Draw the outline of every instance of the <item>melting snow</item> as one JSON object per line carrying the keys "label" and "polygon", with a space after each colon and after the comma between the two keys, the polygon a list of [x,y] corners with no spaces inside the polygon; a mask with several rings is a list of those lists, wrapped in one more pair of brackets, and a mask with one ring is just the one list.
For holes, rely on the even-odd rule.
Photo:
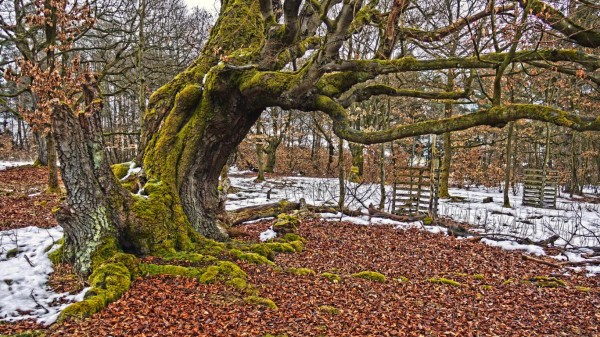
{"label": "melting snow", "polygon": [[273,239],[277,236],[277,233],[272,229],[272,225],[269,229],[259,234],[259,238],[261,242],[267,241]]}
{"label": "melting snow", "polygon": [[16,167],[21,166],[34,164],[30,161],[0,161],[0,170],[3,170],[7,168]]}
{"label": "melting snow", "polygon": [[[580,252],[573,247],[600,246],[600,205],[578,201],[574,201],[558,196],[557,201],[557,209],[543,209],[521,205],[522,191],[510,195],[513,208],[502,208],[503,194],[496,189],[473,188],[469,190],[453,188],[449,194],[462,198],[462,203],[449,200],[439,200],[438,215],[473,225],[477,231],[494,234],[500,237],[504,234],[526,238],[536,241],[547,239],[557,233],[560,237],[554,244],[572,250],[565,258],[572,262],[575,258],[582,259]],[[261,183],[254,183],[254,177],[234,176],[242,171],[233,170],[230,177],[232,186],[238,187],[239,192],[228,195],[226,209],[230,210],[267,203],[283,199],[297,202],[303,197],[308,204],[331,206],[335,207],[339,198],[339,180],[334,178],[288,177],[270,179]],[[379,184],[358,184],[346,182],[346,206],[352,209],[363,209],[364,216],[350,217],[338,213],[320,214],[329,221],[347,221],[362,225],[389,224],[398,229],[419,228],[435,233],[448,233],[445,228],[437,226],[425,226],[420,222],[404,223],[385,219],[371,218],[365,213],[369,205],[378,205],[381,193]],[[509,250],[523,250],[536,255],[544,255],[543,248],[533,245],[519,245],[508,237],[506,241],[485,240],[488,244]],[[385,210],[391,212],[392,186],[386,186],[386,199]],[[591,273],[600,273],[600,267],[585,267]],[[482,203],[483,199],[490,196],[495,200],[491,203]]]}
{"label": "melting snow", "polygon": [[71,303],[77,301],[81,301],[87,289],[78,294],[73,295],[66,293],[55,293],[47,285],[48,277],[53,271],[52,264],[47,254],[57,248],[56,241],[62,237],[62,229],[58,227],[47,229],[42,229],[35,227],[27,227],[21,229],[4,231],[0,231],[0,320],[13,321],[28,319],[33,319],[44,325],[52,324],[57,318],[61,310]]}

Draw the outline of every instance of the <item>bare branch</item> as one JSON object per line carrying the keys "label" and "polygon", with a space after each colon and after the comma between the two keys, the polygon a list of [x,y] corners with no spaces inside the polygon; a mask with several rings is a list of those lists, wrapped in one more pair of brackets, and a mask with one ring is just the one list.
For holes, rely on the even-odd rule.
{"label": "bare branch", "polygon": [[433,31],[426,31],[418,29],[401,27],[397,27],[396,31],[397,31],[398,38],[407,39],[412,39],[424,42],[431,42],[438,41],[465,27],[470,23],[477,21],[492,14],[503,14],[513,10],[515,5],[505,5],[503,6],[495,7],[493,11],[490,8],[468,17],[458,19],[453,23],[445,27],[443,27]]}
{"label": "bare branch", "polygon": [[452,100],[464,98],[468,98],[469,92],[465,91],[443,92],[426,91],[410,89],[401,89],[381,84],[374,84],[360,87],[355,87],[346,93],[342,95],[338,101],[343,107],[347,107],[356,102],[361,102],[369,99],[374,96],[384,95],[392,97],[408,97],[438,100]]}

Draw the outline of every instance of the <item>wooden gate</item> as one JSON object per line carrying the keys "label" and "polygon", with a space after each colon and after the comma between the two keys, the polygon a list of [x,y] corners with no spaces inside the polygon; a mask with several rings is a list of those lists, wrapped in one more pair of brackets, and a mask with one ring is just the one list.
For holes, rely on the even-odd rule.
{"label": "wooden gate", "polygon": [[555,170],[529,169],[524,169],[524,187],[522,204],[526,206],[530,206],[544,208],[556,208],[556,199],[559,176],[559,172]]}
{"label": "wooden gate", "polygon": [[394,198],[393,203],[394,213],[404,215],[428,215],[435,218],[437,214],[438,198],[437,199],[438,192],[439,170],[432,171],[429,167],[402,167],[396,169],[394,188]]}

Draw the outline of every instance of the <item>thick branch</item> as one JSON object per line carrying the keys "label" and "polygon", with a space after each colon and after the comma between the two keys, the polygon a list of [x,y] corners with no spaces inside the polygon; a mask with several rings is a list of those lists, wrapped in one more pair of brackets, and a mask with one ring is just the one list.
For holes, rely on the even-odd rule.
{"label": "thick branch", "polygon": [[594,118],[586,118],[557,109],[549,107],[529,104],[519,104],[500,106],[470,114],[436,120],[432,120],[406,125],[402,125],[386,130],[370,132],[360,131],[352,128],[346,112],[342,106],[326,96],[318,96],[315,102],[315,109],[322,111],[331,117],[334,123],[334,132],[340,137],[349,141],[364,144],[373,144],[387,142],[398,139],[427,134],[441,134],[447,132],[457,131],[483,125],[494,126],[502,126],[511,121],[522,119],[530,119],[549,122],[560,126],[564,126],[577,131],[600,131],[600,117]]}
{"label": "thick branch", "polygon": [[[330,63],[322,67],[321,72],[329,73],[322,76],[316,86],[319,93],[331,97],[338,97],[355,85],[374,78],[379,75],[415,71],[424,71],[450,69],[492,69],[497,67],[505,61],[507,53],[491,53],[474,57],[456,57],[441,59],[418,60],[412,57],[405,57],[393,60],[346,60]],[[549,62],[568,61],[578,63],[592,71],[600,67],[600,58],[573,50],[539,50],[537,51],[523,51],[514,53],[511,62],[521,62],[544,61]]]}
{"label": "thick branch", "polygon": [[[410,57],[406,57],[394,60],[346,60],[335,63],[331,63],[325,66],[325,72],[354,71],[358,71],[368,73],[374,76],[385,74],[412,71],[425,71],[425,70],[495,68],[505,60],[506,53],[491,53],[473,57],[456,57],[441,59],[420,60]],[[524,51],[516,52],[511,62],[549,61],[553,62],[566,61],[578,63],[590,70],[595,70],[600,68],[600,58],[577,51],[573,50],[539,50],[535,51]]]}
{"label": "thick branch", "polygon": [[[585,28],[579,25],[565,16],[559,11],[542,1],[536,0],[530,0],[534,2],[531,5],[531,12],[538,18],[580,45],[584,47],[596,48],[600,46],[600,32]],[[521,0],[520,4],[524,9],[527,5],[527,1]]]}

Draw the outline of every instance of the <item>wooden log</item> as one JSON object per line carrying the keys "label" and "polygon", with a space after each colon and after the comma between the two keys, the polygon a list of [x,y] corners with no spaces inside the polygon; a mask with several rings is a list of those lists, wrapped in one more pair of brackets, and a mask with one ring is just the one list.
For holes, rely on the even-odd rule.
{"label": "wooden log", "polygon": [[300,203],[290,202],[284,200],[279,201],[279,202],[247,207],[228,212],[232,227],[238,225],[244,222],[256,220],[271,217],[275,217],[280,214],[290,212],[294,210],[298,210],[300,207]]}
{"label": "wooden log", "polygon": [[427,216],[423,215],[415,216],[402,216],[378,210],[371,206],[368,209],[369,214],[371,217],[382,218],[388,219],[401,222],[407,222],[418,221],[423,219]]}
{"label": "wooden log", "polygon": [[560,264],[551,262],[536,258],[533,257],[525,254],[522,254],[522,259],[525,260],[531,261],[542,264],[558,268],[560,268],[563,266]]}

